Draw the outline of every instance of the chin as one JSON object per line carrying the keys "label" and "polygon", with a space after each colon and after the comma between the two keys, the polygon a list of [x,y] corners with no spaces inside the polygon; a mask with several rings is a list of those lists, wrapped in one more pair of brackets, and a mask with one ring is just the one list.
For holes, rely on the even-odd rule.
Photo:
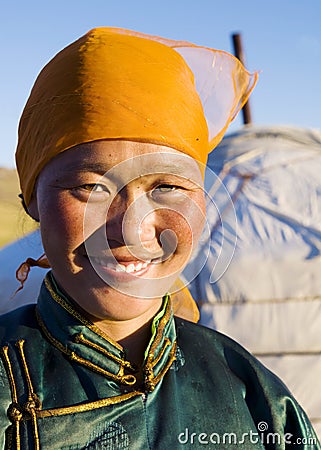
{"label": "chin", "polygon": [[140,298],[122,293],[106,285],[104,287],[92,289],[90,293],[88,292],[82,302],[79,296],[77,296],[78,300],[77,303],[91,316],[100,320],[104,320],[121,321],[133,319],[145,314],[150,310],[154,310],[156,305],[161,306],[161,297],[156,297],[148,299],[144,298]]}

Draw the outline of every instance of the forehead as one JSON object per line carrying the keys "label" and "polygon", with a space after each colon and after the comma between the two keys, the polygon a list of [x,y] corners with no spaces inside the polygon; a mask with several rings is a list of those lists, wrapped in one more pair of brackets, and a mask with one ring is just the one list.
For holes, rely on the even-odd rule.
{"label": "forehead", "polygon": [[139,177],[157,174],[181,176],[190,179],[199,184],[202,184],[202,177],[199,163],[189,156],[177,150],[164,146],[155,144],[121,140],[102,140],[79,145],[60,154],[47,164],[44,170],[47,176],[51,174],[54,176],[81,173],[89,173],[91,172],[110,177],[125,178],[129,176],[133,179]]}

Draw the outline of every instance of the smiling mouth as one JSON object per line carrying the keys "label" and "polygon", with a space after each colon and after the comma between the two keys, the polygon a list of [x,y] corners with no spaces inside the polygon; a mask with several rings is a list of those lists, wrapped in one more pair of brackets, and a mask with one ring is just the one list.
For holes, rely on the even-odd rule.
{"label": "smiling mouth", "polygon": [[158,258],[142,261],[127,261],[117,262],[117,260],[110,261],[110,258],[94,257],[90,257],[90,259],[93,263],[105,268],[112,270],[118,273],[127,273],[132,274],[147,269],[150,265],[155,264],[162,262],[162,258],[158,257]]}

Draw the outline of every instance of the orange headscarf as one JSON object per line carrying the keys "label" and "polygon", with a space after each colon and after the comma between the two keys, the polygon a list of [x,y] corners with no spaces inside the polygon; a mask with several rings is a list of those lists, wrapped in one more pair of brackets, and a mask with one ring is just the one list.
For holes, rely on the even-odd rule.
{"label": "orange headscarf", "polygon": [[56,155],[81,143],[104,139],[122,139],[161,144],[181,151],[205,164],[208,154],[221,139],[227,126],[247,98],[258,76],[249,74],[238,60],[228,53],[196,46],[187,43],[172,41],[116,28],[98,28],[92,30],[57,54],[42,70],[35,83],[20,120],[16,160],[22,192],[26,206],[30,201],[37,177],[44,166]]}

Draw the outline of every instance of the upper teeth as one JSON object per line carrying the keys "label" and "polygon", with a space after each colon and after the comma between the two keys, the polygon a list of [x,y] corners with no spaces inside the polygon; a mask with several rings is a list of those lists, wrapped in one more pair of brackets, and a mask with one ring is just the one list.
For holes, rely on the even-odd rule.
{"label": "upper teeth", "polygon": [[92,258],[95,262],[102,266],[113,269],[117,272],[124,272],[131,273],[145,268],[150,264],[151,260],[143,262],[134,263],[130,263],[130,264],[126,266],[122,264],[117,263],[107,262],[104,259],[100,258]]}

